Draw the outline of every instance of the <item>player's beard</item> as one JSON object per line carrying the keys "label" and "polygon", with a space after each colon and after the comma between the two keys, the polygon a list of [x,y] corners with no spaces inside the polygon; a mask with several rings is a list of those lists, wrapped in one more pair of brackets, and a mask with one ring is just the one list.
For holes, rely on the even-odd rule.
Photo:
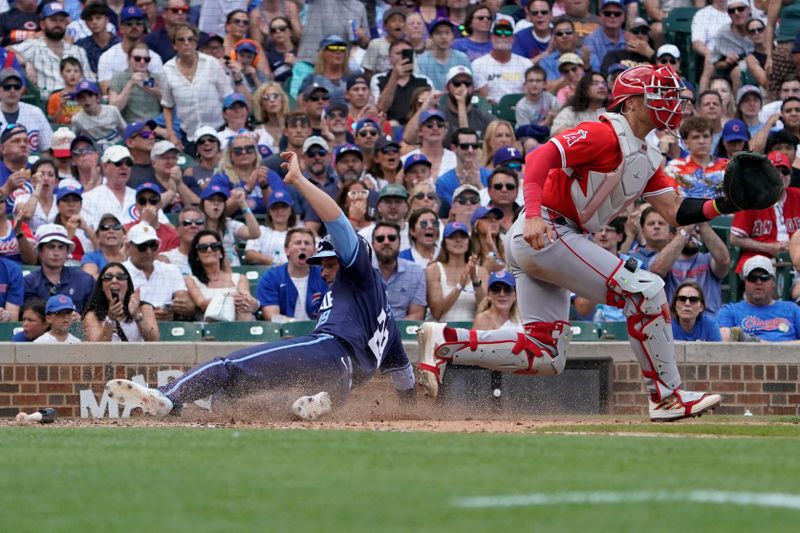
{"label": "player's beard", "polygon": [[44,34],[47,38],[56,41],[62,40],[65,34],[65,29],[60,27],[50,29],[45,29]]}

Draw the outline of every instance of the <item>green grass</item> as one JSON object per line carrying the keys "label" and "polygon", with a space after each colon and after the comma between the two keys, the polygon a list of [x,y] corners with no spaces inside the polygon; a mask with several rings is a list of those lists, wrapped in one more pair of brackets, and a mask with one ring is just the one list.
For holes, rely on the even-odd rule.
{"label": "green grass", "polygon": [[[451,503],[461,497],[580,491],[660,491],[710,490],[800,493],[800,439],[794,426],[739,426],[740,432],[729,431],[723,439],[683,437],[533,434],[449,434],[345,431],[160,428],[0,428],[0,531],[377,531],[648,531],[688,532],[693,531],[788,531],[797,529],[800,510],[707,504],[661,503],[574,505],[496,509],[459,509]],[[619,431],[708,432],[710,424],[656,425],[620,426]],[[564,431],[584,431],[594,426],[564,426]],[[765,428],[774,428],[777,438],[764,438]]]}

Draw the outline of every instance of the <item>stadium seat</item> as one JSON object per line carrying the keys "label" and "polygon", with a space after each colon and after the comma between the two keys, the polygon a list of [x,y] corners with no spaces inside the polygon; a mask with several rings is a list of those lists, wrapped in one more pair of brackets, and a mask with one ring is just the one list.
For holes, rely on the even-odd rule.
{"label": "stadium seat", "polygon": [[594,323],[589,321],[571,321],[570,324],[574,341],[596,341],[600,338],[600,333]]}
{"label": "stadium seat", "polygon": [[178,223],[178,221],[179,213],[175,212],[170,212],[165,214],[168,220],[171,225],[177,227]]}
{"label": "stadium seat", "polygon": [[314,329],[317,321],[299,321],[297,322],[289,322],[280,325],[281,329],[281,338],[289,338],[298,337],[310,334]]}
{"label": "stadium seat", "polygon": [[0,322],[0,342],[10,342],[13,335],[22,330],[22,322]]}
{"label": "stadium seat", "polygon": [[664,29],[665,42],[675,44],[679,49],[682,56],[682,63],[681,74],[687,79],[694,82],[696,78],[697,68],[697,57],[691,45],[691,25],[693,17],[699,9],[694,7],[683,7],[679,8],[673,8],[668,14],[664,22],[663,31]]}
{"label": "stadium seat", "polygon": [[516,120],[515,109],[517,102],[525,95],[519,94],[507,94],[502,97],[498,103],[493,106],[493,113],[496,118],[508,121],[516,128]]}
{"label": "stadium seat", "polygon": [[629,337],[627,329],[627,322],[604,322],[602,325],[602,329],[600,339],[602,340],[623,341],[628,340]]}
{"label": "stadium seat", "polygon": [[21,268],[23,276],[26,276],[31,273],[34,272],[38,271],[41,267],[38,265],[21,265]]}
{"label": "stadium seat", "polygon": [[249,322],[226,322],[208,323],[203,326],[203,340],[228,341],[236,341],[269,342],[281,339],[281,330],[280,325],[271,322],[259,321],[253,321]]}
{"label": "stadium seat", "polygon": [[191,342],[203,340],[203,331],[200,323],[194,322],[179,322],[165,321],[158,324],[160,335],[160,341],[165,342]]}
{"label": "stadium seat", "polygon": [[396,324],[401,336],[402,340],[416,340],[416,335],[417,329],[422,322],[420,321],[397,320]]}

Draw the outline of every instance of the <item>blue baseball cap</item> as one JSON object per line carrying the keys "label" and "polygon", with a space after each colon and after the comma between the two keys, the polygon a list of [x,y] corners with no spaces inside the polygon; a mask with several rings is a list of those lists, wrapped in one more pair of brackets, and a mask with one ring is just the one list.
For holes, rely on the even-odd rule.
{"label": "blue baseball cap", "polygon": [[419,121],[420,126],[432,118],[438,118],[442,120],[442,121],[446,121],[446,117],[445,117],[444,113],[437,109],[431,109],[424,111],[420,114]]}
{"label": "blue baseball cap", "polygon": [[237,92],[235,92],[230,94],[223,99],[223,110],[228,109],[236,103],[240,103],[244,105],[249,109],[248,103],[244,95]]}
{"label": "blue baseball cap", "polygon": [[437,17],[428,24],[427,29],[428,33],[432,33],[435,28],[440,25],[447,25],[451,30],[455,32],[458,26],[452,22],[449,18],[445,17]]}
{"label": "blue baseball cap", "polygon": [[153,129],[157,126],[156,122],[152,120],[146,121],[137,121],[132,123],[127,126],[124,132],[124,139],[127,140],[143,131],[146,128]]}
{"label": "blue baseball cap", "polygon": [[346,143],[337,147],[336,147],[334,152],[336,161],[339,157],[347,153],[354,153],[363,159],[363,153],[361,149],[356,145],[350,143]]}
{"label": "blue baseball cap", "polygon": [[522,152],[514,147],[501,147],[494,153],[492,161],[494,167],[505,166],[511,162],[515,162],[524,163],[524,156]]}
{"label": "blue baseball cap", "polygon": [[150,191],[155,193],[160,196],[162,193],[162,188],[158,184],[151,182],[145,182],[141,184],[136,188],[136,196],[138,197],[141,192],[146,191]]}
{"label": "blue baseball cap", "polygon": [[723,142],[740,141],[746,142],[750,140],[749,132],[744,122],[738,119],[733,119],[726,122],[723,127],[722,134],[722,138]]}
{"label": "blue baseball cap", "polygon": [[483,219],[489,216],[495,216],[498,220],[503,218],[504,214],[502,210],[496,207],[479,206],[472,215],[470,221],[471,225],[474,227],[478,220]]}
{"label": "blue baseball cap", "polygon": [[457,232],[462,232],[469,237],[470,231],[468,227],[464,223],[457,221],[451,222],[446,225],[443,231],[443,238],[448,238],[453,234]]}
{"label": "blue baseball cap", "polygon": [[71,180],[63,180],[59,185],[56,190],[56,196],[57,202],[62,200],[65,197],[69,195],[74,195],[78,197],[78,198],[82,198],[83,188],[77,181],[69,179]]}
{"label": "blue baseball cap", "polygon": [[403,171],[406,172],[413,166],[417,164],[423,164],[432,167],[432,164],[424,154],[419,153],[413,154],[407,157],[403,165]]}
{"label": "blue baseball cap", "polygon": [[380,133],[381,129],[377,121],[372,118],[367,117],[360,120],[354,124],[353,129],[355,133],[357,133],[366,126],[370,125],[374,127]]}
{"label": "blue baseball cap", "polygon": [[77,85],[75,89],[71,94],[71,97],[76,98],[83,92],[89,92],[96,95],[100,95],[101,92],[97,84],[89,80],[84,79],[80,81]]}
{"label": "blue baseball cap", "polygon": [[141,9],[135,6],[130,5],[123,8],[120,14],[120,21],[123,22],[134,19],[144,19],[146,18],[144,14]]}
{"label": "blue baseball cap", "polygon": [[320,50],[328,46],[336,44],[347,45],[347,41],[340,36],[335,34],[329,35],[324,37],[320,42],[319,47]]}
{"label": "blue baseball cap", "polygon": [[45,309],[45,314],[53,314],[65,310],[76,311],[75,305],[73,301],[69,296],[62,294],[58,294],[50,297],[47,301]]}
{"label": "blue baseball cap", "polygon": [[327,234],[317,243],[316,254],[306,260],[306,264],[316,265],[321,264],[323,258],[332,257],[336,257],[336,254],[330,234]]}
{"label": "blue baseball cap", "polygon": [[68,13],[63,4],[56,2],[50,2],[43,7],[40,15],[40,19],[42,19],[57,15],[59,14],[68,15]]}
{"label": "blue baseball cap", "polygon": [[212,182],[207,185],[201,192],[200,199],[205,200],[215,195],[220,195],[224,196],[226,200],[230,197],[231,192],[229,187],[224,184],[219,182],[215,183],[212,177]]}
{"label": "blue baseball cap", "polygon": [[236,44],[235,49],[236,52],[250,52],[254,54],[258,53],[256,46],[251,42],[246,41]]}
{"label": "blue baseball cap", "polygon": [[270,208],[274,205],[278,203],[282,203],[287,205],[291,207],[293,205],[293,201],[291,197],[287,191],[279,190],[275,190],[270,196],[268,202],[268,208]]}
{"label": "blue baseball cap", "polygon": [[488,285],[490,288],[493,284],[498,283],[504,284],[510,287],[515,288],[515,279],[513,275],[506,271],[498,271],[490,274],[488,281]]}

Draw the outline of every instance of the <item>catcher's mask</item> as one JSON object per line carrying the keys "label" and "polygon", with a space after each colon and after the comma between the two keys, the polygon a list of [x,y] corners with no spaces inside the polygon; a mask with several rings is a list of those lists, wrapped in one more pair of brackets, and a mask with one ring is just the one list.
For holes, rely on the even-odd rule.
{"label": "catcher's mask", "polygon": [[685,106],[687,101],[680,97],[680,92],[685,88],[679,76],[667,65],[657,66],[644,65],[628,69],[617,77],[612,93],[612,101],[609,107],[612,109],[618,106],[631,96],[644,95],[644,102],[650,116],[657,128],[664,129],[677,136],[677,130],[680,124]]}

